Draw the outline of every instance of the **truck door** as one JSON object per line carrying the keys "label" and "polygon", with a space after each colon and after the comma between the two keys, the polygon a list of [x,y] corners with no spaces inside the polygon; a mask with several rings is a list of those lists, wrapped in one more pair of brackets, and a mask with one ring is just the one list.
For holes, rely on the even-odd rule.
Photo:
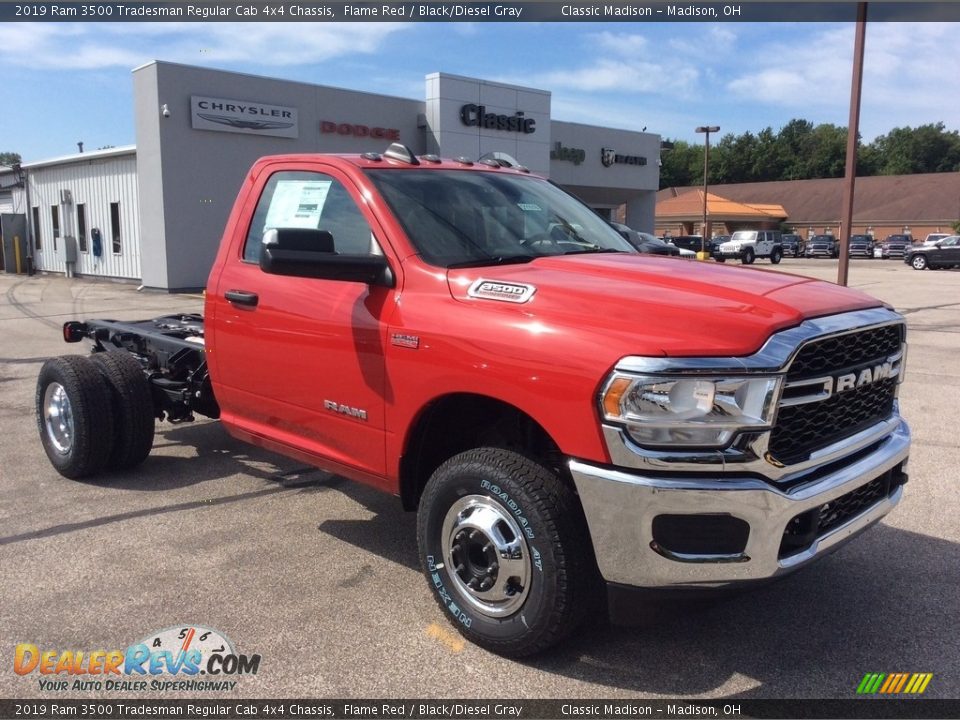
{"label": "truck door", "polygon": [[323,173],[309,170],[283,170],[259,179],[259,199],[248,228],[236,228],[233,247],[216,284],[210,354],[215,389],[224,422],[317,456],[381,476],[385,473],[384,400],[386,389],[384,361],[385,315],[393,305],[393,290],[354,282],[276,275],[263,272],[258,265],[264,229],[290,227],[329,230],[337,253],[382,253],[382,230],[362,203],[352,181],[333,169]]}

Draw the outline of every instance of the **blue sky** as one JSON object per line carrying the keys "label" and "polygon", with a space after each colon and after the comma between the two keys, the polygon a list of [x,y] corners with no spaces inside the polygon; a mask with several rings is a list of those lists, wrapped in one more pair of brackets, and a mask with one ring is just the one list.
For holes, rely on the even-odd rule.
{"label": "blue sky", "polygon": [[[419,99],[424,97],[424,75],[437,71],[513,83],[552,91],[552,115],[556,119],[654,132],[673,139],[697,140],[693,128],[704,123],[721,125],[722,134],[781,127],[792,118],[847,125],[854,25],[822,23],[544,23],[194,23],[33,24],[0,22],[0,71],[5,106],[0,115],[0,151],[19,151],[26,162],[72,153],[81,139],[87,150],[134,143],[131,68],[158,59]],[[943,122],[950,129],[960,129],[960,58],[955,49],[960,23],[868,23],[861,131],[867,141],[898,126]]]}

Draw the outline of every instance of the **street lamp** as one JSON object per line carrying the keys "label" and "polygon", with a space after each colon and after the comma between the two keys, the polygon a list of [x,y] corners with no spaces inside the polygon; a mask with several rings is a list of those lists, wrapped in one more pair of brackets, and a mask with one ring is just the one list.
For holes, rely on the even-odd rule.
{"label": "street lamp", "polygon": [[720,126],[699,126],[694,131],[698,133],[704,133],[706,139],[704,153],[703,197],[702,245],[700,259],[706,259],[706,239],[708,230],[707,225],[707,199],[708,177],[709,150],[710,144],[710,133],[720,131]]}

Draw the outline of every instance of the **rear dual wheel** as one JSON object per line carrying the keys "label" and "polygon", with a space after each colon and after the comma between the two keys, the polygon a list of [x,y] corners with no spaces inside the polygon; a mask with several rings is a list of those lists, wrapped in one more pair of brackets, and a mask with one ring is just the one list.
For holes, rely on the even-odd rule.
{"label": "rear dual wheel", "polygon": [[61,475],[73,479],[91,476],[106,470],[123,470],[131,468],[143,461],[151,449],[154,435],[154,418],[149,385],[134,357],[120,353],[100,353],[91,358],[80,356],[63,356],[47,360],[42,367],[38,379],[35,398],[37,422],[42,445],[51,463]]}
{"label": "rear dual wheel", "polygon": [[418,513],[418,541],[423,568],[438,605],[464,637],[487,649],[506,656],[521,657],[543,651],[567,637],[586,616],[596,571],[586,524],[575,494],[551,470],[523,455],[499,448],[481,448],[458,454],[439,467],[425,487]]}

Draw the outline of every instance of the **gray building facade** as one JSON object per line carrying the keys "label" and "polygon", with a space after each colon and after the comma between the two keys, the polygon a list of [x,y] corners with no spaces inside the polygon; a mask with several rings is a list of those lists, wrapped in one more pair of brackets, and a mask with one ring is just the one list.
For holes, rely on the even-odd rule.
{"label": "gray building facade", "polygon": [[626,204],[626,222],[637,229],[653,230],[660,136],[552,121],[548,91],[438,73],[425,77],[425,100],[408,99],[155,61],[133,70],[143,285],[177,291],[204,287],[231,207],[249,166],[259,157],[273,154],[383,151],[392,142],[402,142],[418,154],[431,152],[450,157],[466,156],[475,159],[486,153],[504,152],[532,170],[550,177],[602,212]]}

